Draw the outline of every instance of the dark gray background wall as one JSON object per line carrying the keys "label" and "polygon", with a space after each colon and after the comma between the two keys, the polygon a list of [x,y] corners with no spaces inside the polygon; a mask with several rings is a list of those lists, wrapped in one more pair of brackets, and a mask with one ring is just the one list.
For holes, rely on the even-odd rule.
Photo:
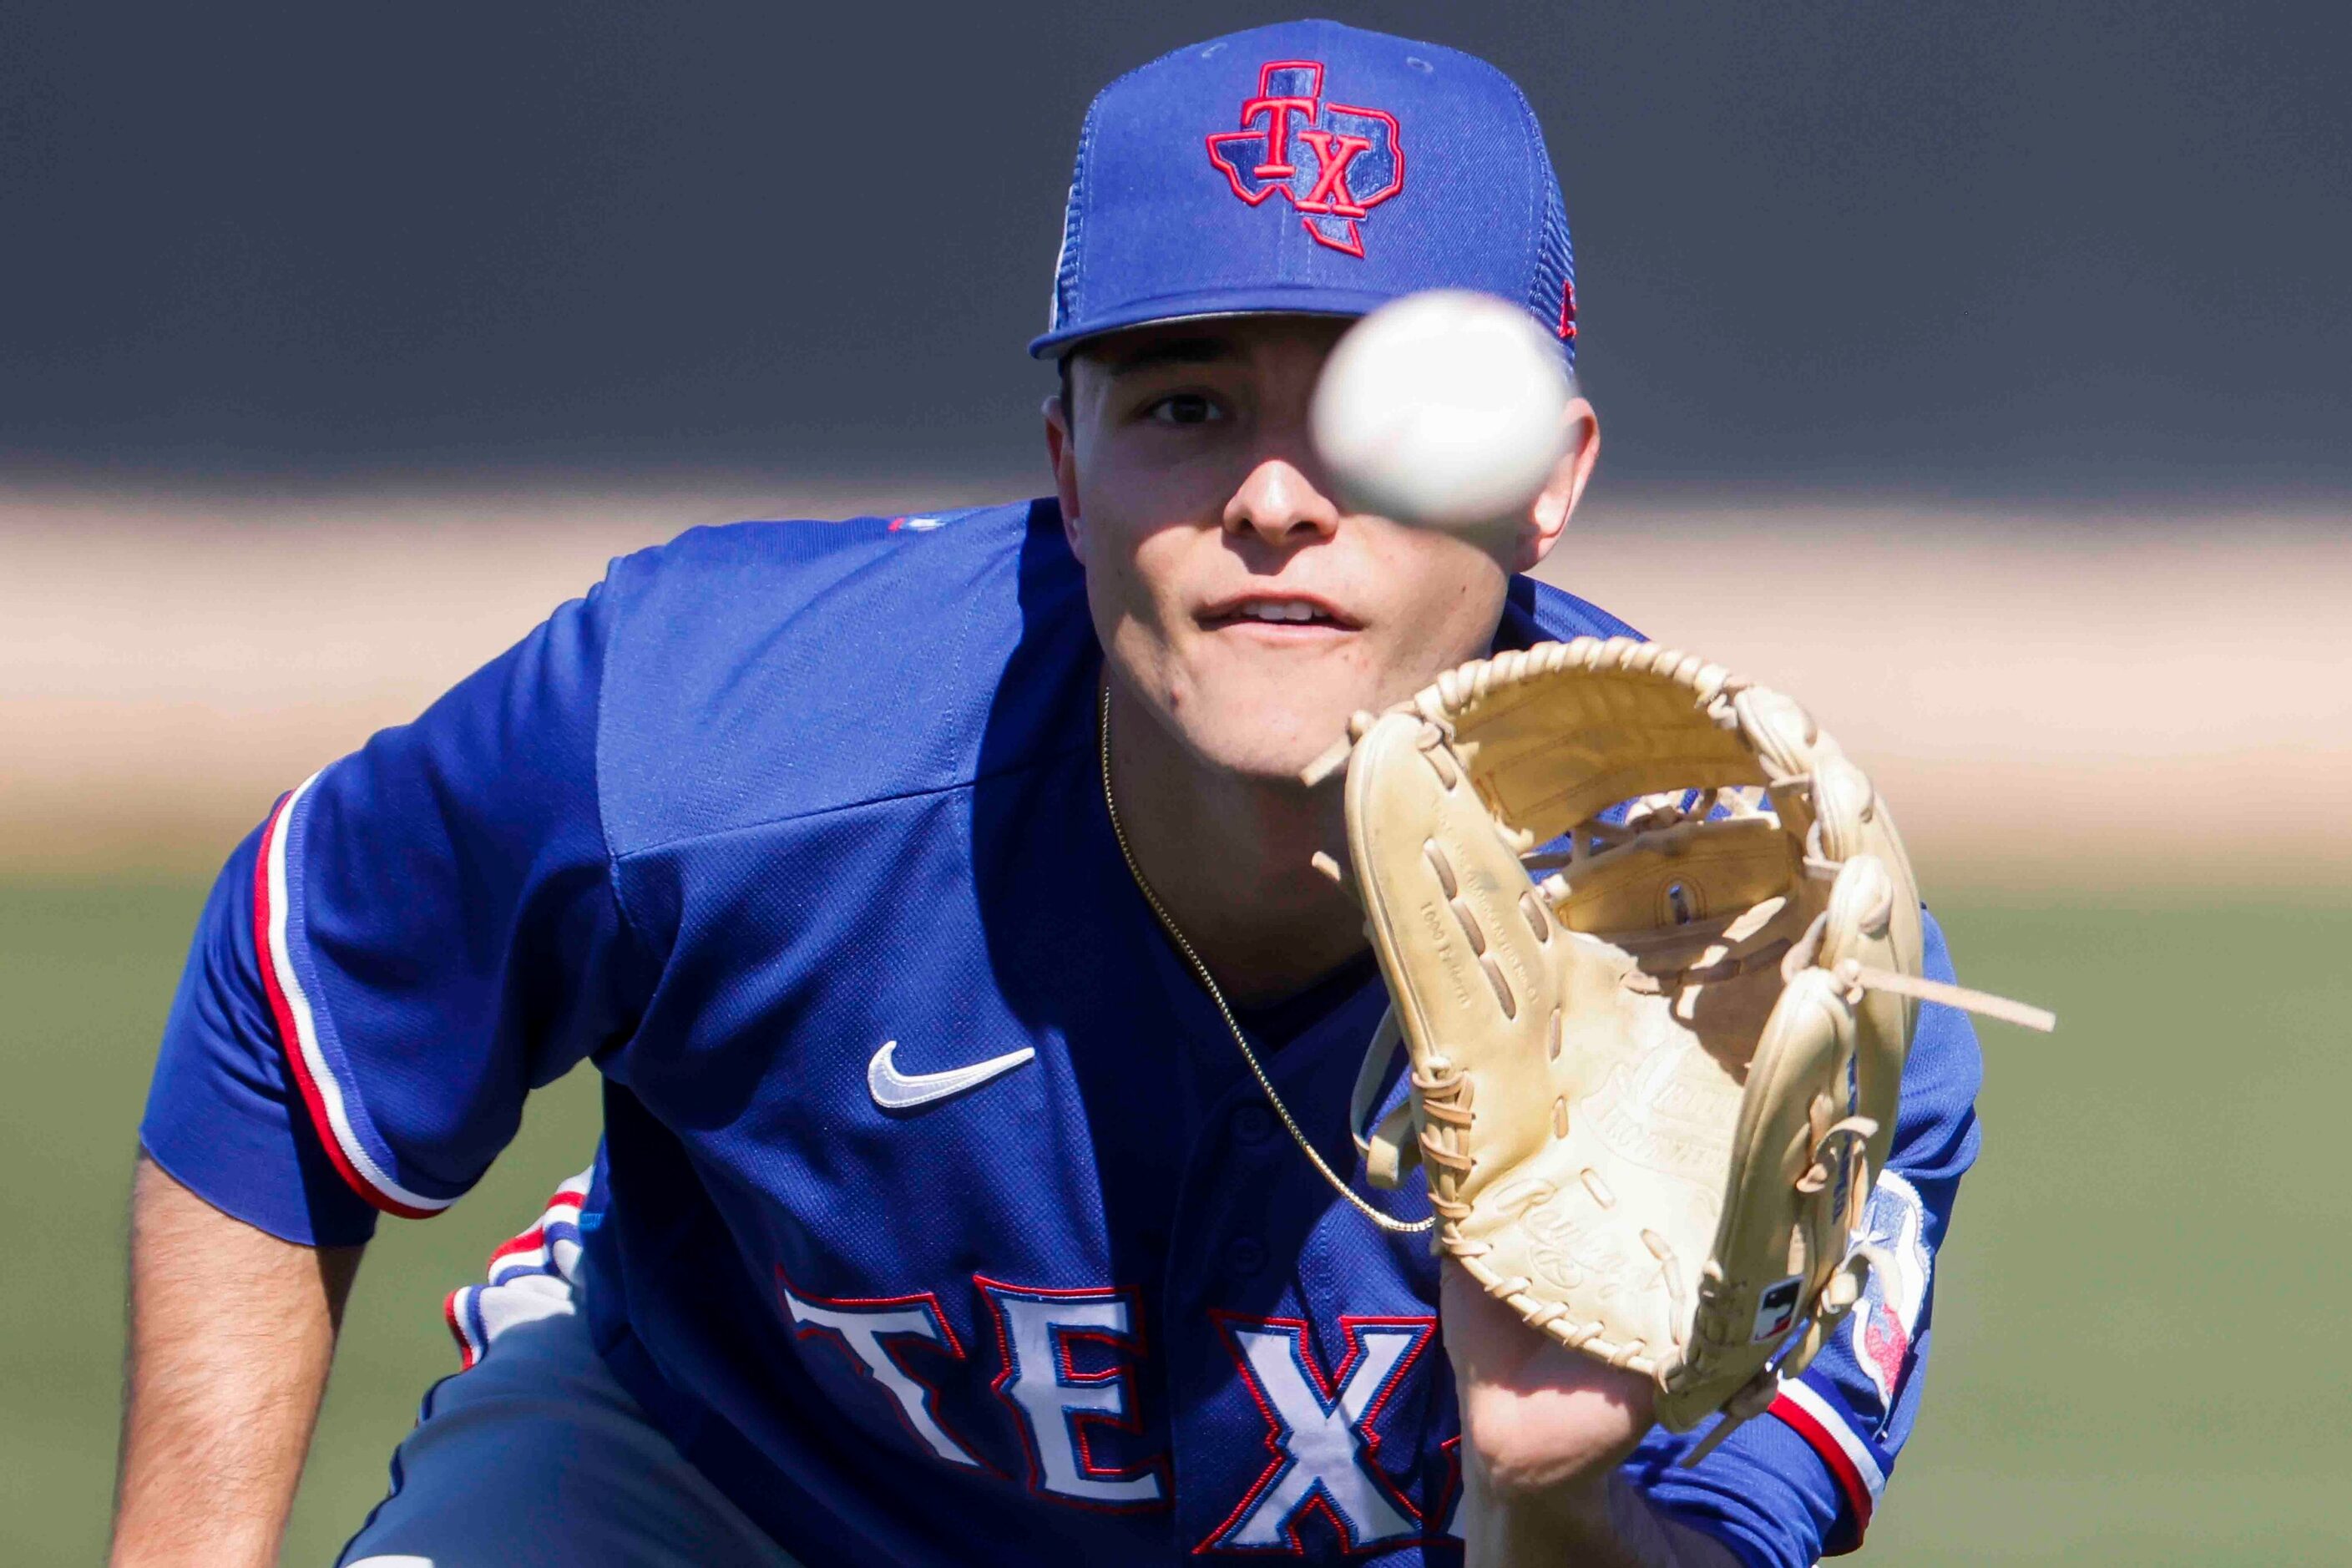
{"label": "dark gray background wall", "polygon": [[[723,467],[856,474],[1019,471],[1034,464],[1042,373],[1020,347],[1042,317],[1072,135],[1091,90],[1118,71],[1181,43],[1286,14],[1263,5],[570,4],[234,5],[0,0],[0,466],[20,473],[302,474]],[[2352,7],[2336,0],[1586,1],[1574,4],[1351,5],[1336,15],[1482,52],[1522,80],[1549,129],[1579,244],[1585,374],[1603,412],[1612,484],[1851,487],[1979,498],[2352,497]]]}

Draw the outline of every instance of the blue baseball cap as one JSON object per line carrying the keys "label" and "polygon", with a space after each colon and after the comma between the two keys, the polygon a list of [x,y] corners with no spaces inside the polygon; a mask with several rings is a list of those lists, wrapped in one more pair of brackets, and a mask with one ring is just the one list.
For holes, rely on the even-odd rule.
{"label": "blue baseball cap", "polygon": [[1477,289],[1521,304],[1574,355],[1576,307],[1570,239],[1560,192],[1538,121],[1518,87],[1488,63],[1458,51],[1316,19],[1246,30],[1176,51],[1123,76],[1096,96],[1080,132],[1047,331],[1029,345],[1034,357],[1058,356],[1088,338],[1134,326],[1186,319],[1268,312],[1359,316],[1400,295],[1437,288]]}

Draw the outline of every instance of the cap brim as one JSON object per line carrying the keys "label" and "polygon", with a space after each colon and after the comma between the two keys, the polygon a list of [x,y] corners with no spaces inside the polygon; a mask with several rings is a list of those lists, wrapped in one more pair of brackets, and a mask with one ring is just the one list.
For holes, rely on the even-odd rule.
{"label": "cap brim", "polygon": [[1197,291],[1136,300],[1068,323],[1031,342],[1028,353],[1035,358],[1057,357],[1087,341],[1113,332],[1170,322],[1259,315],[1310,315],[1354,318],[1368,314],[1397,296],[1383,292],[1337,290],[1315,286]]}

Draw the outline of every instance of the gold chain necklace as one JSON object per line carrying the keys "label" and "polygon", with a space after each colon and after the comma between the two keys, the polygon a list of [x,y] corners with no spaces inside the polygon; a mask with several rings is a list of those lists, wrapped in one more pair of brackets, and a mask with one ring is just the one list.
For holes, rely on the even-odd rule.
{"label": "gold chain necklace", "polygon": [[1434,1216],[1410,1223],[1385,1214],[1353,1191],[1314,1148],[1277,1093],[1222,992],[1191,942],[1179,929],[1138,866],[1123,827],[1112,787],[1109,689],[1107,679],[1101,688],[1098,722],[1101,777],[1105,803],[1118,845],[1132,880],[1163,929],[1214,1005],[1256,1081],[1297,1146],[1335,1192],[1379,1227],[1395,1234],[1424,1233],[1434,1226]]}

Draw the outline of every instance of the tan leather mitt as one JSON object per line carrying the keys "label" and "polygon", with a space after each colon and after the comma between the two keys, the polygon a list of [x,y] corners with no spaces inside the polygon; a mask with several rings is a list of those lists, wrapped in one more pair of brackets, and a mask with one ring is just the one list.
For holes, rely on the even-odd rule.
{"label": "tan leather mitt", "polygon": [[1400,1035],[1410,1057],[1412,1098],[1360,1143],[1376,1184],[1393,1186],[1416,1158],[1426,1166],[1438,1247],[1537,1328],[1571,1347],[1656,1379],[1658,1419],[1679,1432],[1720,1408],[1740,1420],[1763,1408],[1859,1297],[1868,1257],[1848,1249],[1875,1173],[1885,1164],[1917,996],[1986,1005],[1991,1000],[1921,980],[1921,908],[1905,848],[1869,780],[1792,700],[1693,656],[1631,639],[1582,639],[1505,654],[1451,671],[1395,712],[1356,719],[1352,748],[1328,755],[1310,779],[1343,763],[1351,874],[1393,1005],[1358,1085],[1355,1127],[1362,1129]]}

